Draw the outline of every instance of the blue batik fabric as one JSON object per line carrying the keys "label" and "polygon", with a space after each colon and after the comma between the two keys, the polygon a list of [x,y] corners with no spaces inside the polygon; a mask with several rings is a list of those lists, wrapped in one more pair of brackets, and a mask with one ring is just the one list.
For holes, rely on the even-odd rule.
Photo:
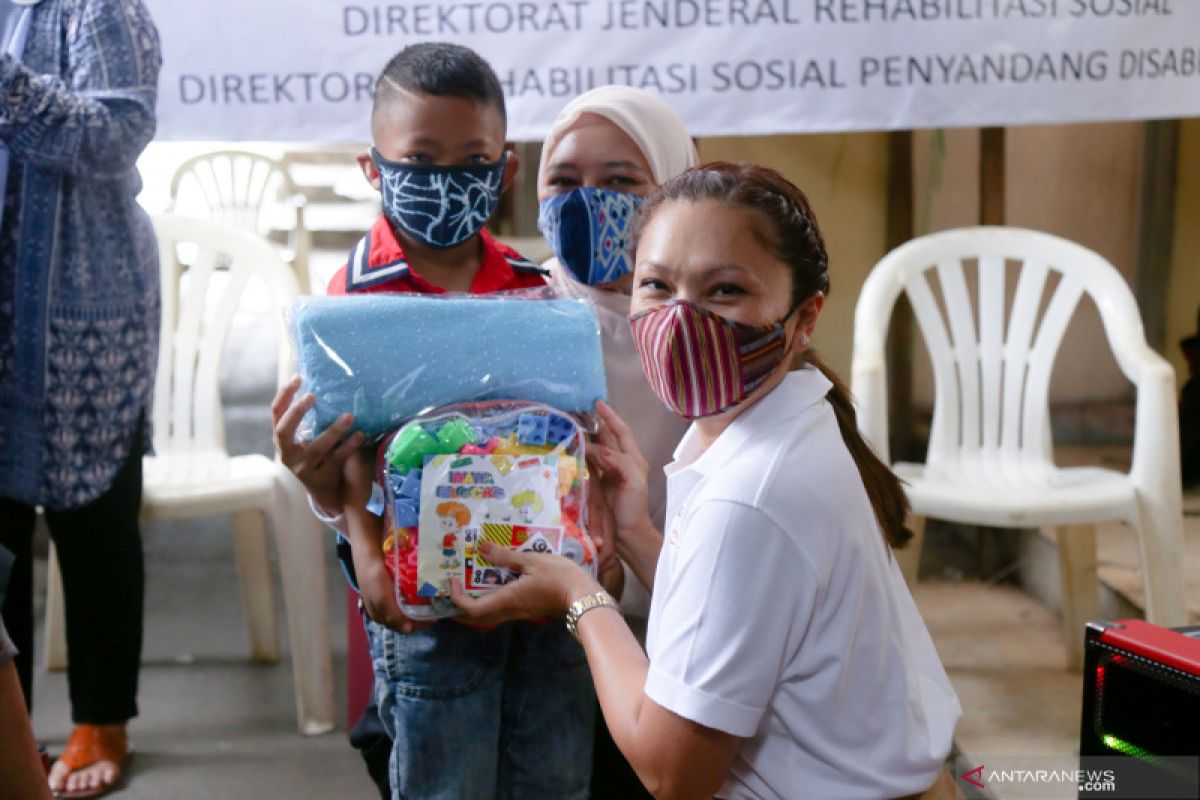
{"label": "blue batik fabric", "polygon": [[578,282],[591,286],[601,285],[618,279],[632,270],[632,255],[630,251],[631,219],[644,198],[638,195],[599,188],[582,187],[545,199],[539,206],[538,226],[561,264],[569,270]]}
{"label": "blue batik fabric", "polygon": [[10,153],[10,170],[4,189],[5,212],[0,229],[0,494],[25,503],[65,509],[87,504],[105,492],[130,450],[152,392],[159,326],[159,285],[156,244],[150,220],[134,201],[141,187],[135,160],[154,135],[156,87],[161,61],[158,33],[140,0],[45,0],[36,6],[21,58],[0,57],[0,136]]}

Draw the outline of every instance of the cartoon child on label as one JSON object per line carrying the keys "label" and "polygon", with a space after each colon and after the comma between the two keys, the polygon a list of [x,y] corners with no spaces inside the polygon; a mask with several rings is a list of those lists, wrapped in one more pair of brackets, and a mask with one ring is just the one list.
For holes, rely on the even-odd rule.
{"label": "cartoon child on label", "polygon": [[517,513],[518,518],[523,525],[531,525],[544,508],[544,502],[541,496],[531,489],[517,493],[513,496],[511,501]]}
{"label": "cartoon child on label", "polygon": [[442,546],[443,560],[442,567],[448,569],[456,569],[461,565],[458,558],[457,538],[462,529],[469,524],[471,517],[470,511],[461,503],[449,501],[438,505],[436,511],[441,523],[443,533]]}

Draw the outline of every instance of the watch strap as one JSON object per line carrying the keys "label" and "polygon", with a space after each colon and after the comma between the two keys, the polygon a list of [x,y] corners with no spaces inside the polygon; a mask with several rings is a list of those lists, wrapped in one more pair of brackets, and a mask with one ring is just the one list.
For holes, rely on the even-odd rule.
{"label": "watch strap", "polygon": [[577,628],[579,619],[587,612],[594,609],[607,606],[619,610],[617,602],[607,591],[601,590],[577,599],[571,603],[567,611],[565,621],[566,626],[571,635],[578,641],[580,639]]}

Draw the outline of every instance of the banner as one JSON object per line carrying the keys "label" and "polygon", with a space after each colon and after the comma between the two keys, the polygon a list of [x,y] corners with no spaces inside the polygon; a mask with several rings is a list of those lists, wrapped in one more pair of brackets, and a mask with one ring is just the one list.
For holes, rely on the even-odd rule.
{"label": "banner", "polygon": [[1200,0],[423,0],[385,3],[360,0],[207,0],[203,3],[145,0],[160,29],[165,57],[159,97],[160,138],[356,142],[367,140],[371,91],[376,74],[395,52],[414,41],[451,41],[474,48],[492,63],[507,93],[510,139],[542,139],[556,113],[572,97],[595,86],[618,82],[659,92],[679,111],[692,133],[703,136],[1119,120],[1200,115]]}

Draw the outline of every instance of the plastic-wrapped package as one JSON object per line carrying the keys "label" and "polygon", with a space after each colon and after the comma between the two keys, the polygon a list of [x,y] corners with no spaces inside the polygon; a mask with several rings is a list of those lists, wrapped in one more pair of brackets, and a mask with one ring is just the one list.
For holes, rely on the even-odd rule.
{"label": "plastic-wrapped package", "polygon": [[451,578],[459,577],[468,593],[477,595],[504,584],[515,576],[481,557],[477,544],[484,539],[517,550],[556,553],[572,559],[596,576],[596,549],[586,530],[586,488],[585,439],[579,424],[569,415],[547,405],[520,401],[497,401],[451,405],[414,420],[396,431],[379,450],[378,476],[384,491],[385,560],[394,577],[397,599],[404,613],[414,619],[432,619],[459,613],[448,597]]}
{"label": "plastic-wrapped package", "polygon": [[591,304],[579,299],[545,299],[542,292],[524,295],[439,295],[382,294],[301,298],[291,311],[292,332],[303,390],[313,392],[317,402],[299,426],[298,437],[305,441],[320,433],[345,411],[355,414],[355,428],[372,437],[385,434],[421,414],[457,402],[512,399],[541,403],[570,412],[590,412],[596,400],[605,398],[605,381],[598,324]]}

